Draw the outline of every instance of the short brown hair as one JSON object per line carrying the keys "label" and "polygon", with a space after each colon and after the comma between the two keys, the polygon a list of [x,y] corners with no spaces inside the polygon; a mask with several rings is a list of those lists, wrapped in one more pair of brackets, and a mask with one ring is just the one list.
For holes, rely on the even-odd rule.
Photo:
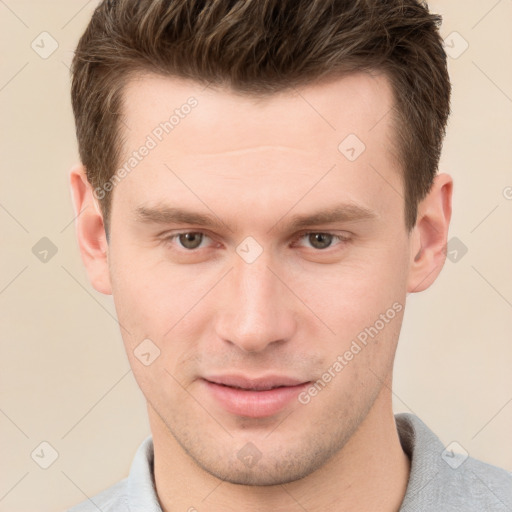
{"label": "short brown hair", "polygon": [[[394,94],[393,118],[395,127],[397,157],[403,178],[405,197],[405,223],[408,230],[415,226],[418,204],[428,193],[436,174],[450,109],[451,88],[443,42],[439,33],[441,17],[429,13],[427,4],[415,0],[105,0],[99,4],[77,46],[72,65],[72,100],[80,157],[87,171],[87,177],[93,188],[101,187],[110,180],[119,164],[122,141],[120,120],[123,88],[130,77],[141,72],[192,79],[199,83],[222,86],[247,95],[265,95],[357,71],[383,71],[390,81]],[[111,203],[111,192],[107,192],[100,202],[107,232]]]}

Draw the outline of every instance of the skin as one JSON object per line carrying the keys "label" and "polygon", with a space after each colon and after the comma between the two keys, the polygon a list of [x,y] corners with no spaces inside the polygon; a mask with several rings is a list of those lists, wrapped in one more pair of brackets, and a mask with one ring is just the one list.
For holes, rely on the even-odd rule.
{"label": "skin", "polygon": [[[80,164],[71,170],[71,187],[76,213],[83,211],[76,221],[78,241],[91,284],[100,292],[113,295],[124,342],[135,377],[146,399],[155,452],[155,479],[161,507],[167,512],[196,509],[210,512],[239,510],[240,502],[247,511],[337,511],[398,510],[406,490],[410,464],[400,445],[391,404],[392,370],[407,294],[428,289],[442,269],[451,211],[452,178],[439,173],[429,194],[419,205],[417,223],[410,233],[405,228],[402,180],[392,151],[391,90],[385,75],[354,74],[256,100],[225,89],[216,89],[177,79],[145,75],[127,85],[124,97],[124,157],[140,146],[156,126],[193,95],[199,103],[113,190],[110,240],[107,245],[102,216]],[[268,418],[247,418],[226,412],[206,391],[201,376],[239,373],[251,377],[275,374],[316,382],[366,327],[373,325],[396,302],[404,307],[308,404],[294,403]],[[333,237],[331,245],[321,250],[308,236],[288,228],[293,215],[309,214],[342,203],[362,206],[374,212],[373,218],[307,226],[305,230],[348,236],[348,241]],[[140,205],[181,207],[216,216],[224,225],[212,228],[197,224],[143,222],[135,214]],[[367,148],[353,163],[337,150],[348,134],[356,134]],[[146,367],[134,356],[134,349],[147,337],[160,349],[160,356]],[[250,235],[264,250],[250,265],[236,253],[237,246]],[[256,446],[262,456],[252,468],[243,464],[236,455],[248,442]],[[188,250],[173,233],[202,231],[205,235],[198,249]]]}

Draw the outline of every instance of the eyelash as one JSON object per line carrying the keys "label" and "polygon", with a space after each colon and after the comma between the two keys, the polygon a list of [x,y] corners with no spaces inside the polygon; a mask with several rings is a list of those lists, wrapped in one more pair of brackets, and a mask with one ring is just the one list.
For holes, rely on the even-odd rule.
{"label": "eyelash", "polygon": [[[308,231],[300,233],[294,237],[292,243],[295,244],[299,240],[313,234],[317,234],[328,235],[333,237],[333,239],[338,239],[339,243],[338,245],[342,245],[342,244],[350,241],[350,237],[345,235],[338,234],[333,232],[325,231]],[[183,231],[171,234],[164,237],[163,239],[165,243],[171,245],[172,241],[177,238],[181,235],[188,234],[200,234],[205,236],[211,239],[208,234],[202,231],[190,231]],[[181,247],[177,250],[181,250],[187,253],[193,253],[198,251],[202,248],[188,249]],[[319,249],[311,248],[315,251],[320,253],[323,252],[328,252],[331,248],[336,246],[329,246],[324,249]]]}

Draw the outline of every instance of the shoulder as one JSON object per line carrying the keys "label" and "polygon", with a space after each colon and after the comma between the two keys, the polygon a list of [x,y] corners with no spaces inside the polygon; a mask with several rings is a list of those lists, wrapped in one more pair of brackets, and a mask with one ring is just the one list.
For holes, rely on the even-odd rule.
{"label": "shoulder", "polygon": [[401,444],[411,461],[411,470],[406,493],[400,512],[413,511],[473,512],[484,510],[492,510],[496,512],[504,512],[512,510],[512,474],[504,469],[488,464],[472,457],[459,445],[445,447],[435,433],[431,430],[415,415],[402,413],[395,416]]}
{"label": "shoulder", "polygon": [[491,510],[495,512],[509,512],[512,508],[512,475],[503,469],[483,462],[468,456],[459,467],[441,467],[434,478],[430,487],[430,499],[435,503],[439,510],[458,512],[479,512],[483,510]]}
{"label": "shoulder", "polygon": [[129,512],[129,509],[126,490],[128,478],[125,478],[91,498],[88,499],[74,506],[65,512],[98,512],[99,509],[103,512]]}
{"label": "shoulder", "polygon": [[508,511],[512,510],[512,474],[506,470],[473,458],[469,456],[460,466],[460,471],[451,469],[450,477],[450,484],[449,488],[454,492],[462,496],[470,496],[472,501],[477,505],[490,507],[496,511]]}

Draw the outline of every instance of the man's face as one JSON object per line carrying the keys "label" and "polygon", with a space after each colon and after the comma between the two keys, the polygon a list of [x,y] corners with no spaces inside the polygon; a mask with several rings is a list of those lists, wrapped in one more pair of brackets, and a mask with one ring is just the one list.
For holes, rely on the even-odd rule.
{"label": "man's face", "polygon": [[[343,447],[371,409],[386,398],[403,313],[411,255],[411,241],[405,229],[402,179],[392,153],[391,90],[385,77],[359,74],[259,100],[174,79],[146,76],[129,83],[125,91],[123,163],[150,138],[157,144],[114,189],[108,257],[112,291],[127,353],[136,378],[146,398],[153,431],[164,432],[210,474],[235,483],[263,485],[283,483],[304,477],[323,465]],[[254,379],[278,376],[309,384],[277,391],[238,391],[206,380],[221,380],[228,375]],[[216,224],[171,219],[172,208],[212,217]],[[295,224],[295,220],[339,208],[339,220]],[[198,104],[181,110],[168,133],[157,128],[192,97]]]}

